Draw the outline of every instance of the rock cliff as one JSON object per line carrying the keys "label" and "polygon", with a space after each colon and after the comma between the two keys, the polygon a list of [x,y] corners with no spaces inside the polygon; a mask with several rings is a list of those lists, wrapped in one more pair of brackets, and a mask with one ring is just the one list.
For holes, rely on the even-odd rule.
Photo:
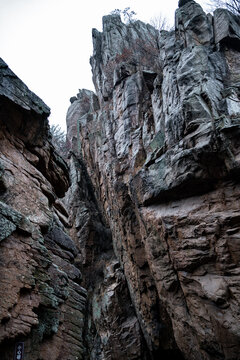
{"label": "rock cliff", "polygon": [[90,60],[96,93],[83,89],[72,98],[67,117],[67,139],[70,149],[68,159],[63,160],[52,145],[48,122],[49,108],[19,80],[0,58],[0,272],[1,276],[0,299],[0,360],[37,360],[156,360],[160,359],[215,360],[238,360],[240,351],[239,301],[240,297],[240,220],[239,201],[240,149],[239,145],[240,125],[240,19],[225,9],[217,9],[213,15],[203,13],[201,6],[191,0],[180,0],[175,19],[175,29],[169,32],[156,30],[150,25],[137,20],[124,24],[118,14],[103,17],[103,32],[93,30],[93,55]]}
{"label": "rock cliff", "polygon": [[[0,297],[0,360],[24,359],[28,360],[47,359],[66,359],[70,360],[83,359],[84,348],[82,335],[86,302],[86,290],[80,285],[81,273],[74,261],[78,252],[73,240],[67,235],[68,221],[68,214],[61,200],[69,186],[69,174],[67,165],[56,152],[51,144],[48,123],[49,108],[19,80],[2,59],[0,59],[0,249],[0,272],[1,276]],[[24,354],[15,352],[18,343],[24,347]]]}
{"label": "rock cliff", "polygon": [[[217,9],[213,15],[205,13],[195,1],[181,1],[175,17],[175,30],[159,32],[152,27],[139,21],[123,24],[118,14],[103,17],[103,33],[93,29],[93,54],[91,62],[96,94],[82,89],[77,96],[72,98],[67,117],[68,139],[74,152],[83,162],[93,186],[98,208],[111,232],[114,263],[118,261],[121,275],[127,285],[134,312],[145,341],[144,349],[134,355],[127,355],[128,359],[138,359],[181,358],[198,360],[221,359],[239,359],[239,282],[240,278],[239,257],[240,216],[239,209],[239,176],[240,84],[239,67],[240,63],[239,44],[240,19],[224,9]],[[92,316],[101,351],[99,359],[123,359],[122,355],[114,356],[115,347],[111,331],[120,343],[121,330],[118,335],[109,324],[115,320],[116,307],[122,310],[114,299],[122,300],[116,292],[110,297],[108,284],[104,279],[98,290],[93,285]],[[109,276],[108,259],[103,270],[104,276]],[[116,275],[111,264],[112,282],[116,285]],[[72,236],[81,240],[83,224],[78,234]],[[88,247],[93,260],[93,248],[91,243]],[[107,295],[108,308],[104,303]],[[110,345],[113,353],[107,352]],[[102,255],[107,252],[102,248]]]}

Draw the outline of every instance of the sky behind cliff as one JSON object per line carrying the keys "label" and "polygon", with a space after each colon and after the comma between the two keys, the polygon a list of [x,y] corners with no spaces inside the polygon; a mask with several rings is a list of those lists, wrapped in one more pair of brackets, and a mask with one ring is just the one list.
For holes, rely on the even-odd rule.
{"label": "sky behind cliff", "polygon": [[[137,0],[102,0],[98,2],[75,0],[0,0],[0,32],[1,36],[0,47],[0,55],[15,74],[51,108],[50,123],[58,124],[65,129],[65,123],[66,113],[69,106],[69,98],[77,94],[79,87],[94,90],[89,62],[89,58],[92,52],[92,44],[91,33],[92,27],[102,31],[102,16],[108,14],[116,8],[123,9],[129,6],[137,13],[137,18],[148,23],[151,17],[157,16],[161,13],[168,18],[169,24],[174,25],[174,14],[178,0],[169,0],[165,2],[156,2],[156,0],[141,1]],[[205,1],[198,1],[202,6]]]}

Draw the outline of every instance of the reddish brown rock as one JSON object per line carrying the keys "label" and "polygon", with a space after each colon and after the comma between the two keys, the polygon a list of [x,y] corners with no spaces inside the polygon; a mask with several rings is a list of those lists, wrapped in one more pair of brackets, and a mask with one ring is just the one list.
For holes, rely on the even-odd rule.
{"label": "reddish brown rock", "polygon": [[1,276],[0,297],[0,360],[12,360],[17,342],[24,342],[24,359],[29,360],[84,359],[83,331],[86,301],[86,290],[80,286],[81,274],[74,262],[77,252],[74,242],[67,234],[62,219],[68,215],[58,198],[63,196],[69,185],[68,169],[66,164],[55,151],[49,139],[48,120],[49,110],[46,105],[21,82],[2,60],[0,60],[0,204],[0,272]]}
{"label": "reddish brown rock", "polygon": [[[116,15],[103,18],[103,34],[93,30],[94,51],[91,60],[94,82],[101,109],[84,113],[81,98],[73,103],[69,109],[67,121],[69,129],[76,125],[79,130],[78,152],[84,159],[88,173],[93,183],[99,207],[104,213],[112,233],[113,249],[127,282],[131,298],[149,353],[149,358],[185,358],[190,360],[239,359],[239,237],[239,143],[240,108],[239,95],[239,50],[233,41],[229,41],[229,28],[234,24],[232,37],[236,38],[239,30],[237,19],[228,13],[215,12],[213,22],[193,0],[181,5],[176,14],[176,31],[162,32],[159,38],[153,28],[140,22],[124,25]],[[141,62],[135,43],[152,45],[154,53],[159,48],[158,60]],[[98,309],[104,310],[100,294],[108,294],[109,288],[107,283],[96,293],[94,303],[98,304]],[[106,321],[98,317],[95,322],[99,336],[106,333]],[[223,18],[228,22],[223,33],[212,29]],[[95,96],[92,92],[89,96],[89,104]],[[130,51],[132,57],[128,58],[124,54]],[[153,36],[156,42],[148,42]],[[110,307],[115,305],[109,300]]]}
{"label": "reddish brown rock", "polygon": [[219,9],[211,16],[204,13],[199,5],[192,1],[180,1],[176,16],[176,31],[160,33],[151,26],[138,21],[123,25],[118,15],[103,17],[103,33],[93,30],[94,51],[91,62],[96,93],[83,89],[72,99],[67,117],[68,139],[71,149],[67,165],[56,152],[50,140],[47,119],[50,109],[14,75],[4,62],[0,60],[0,271],[1,276],[0,299],[0,359],[12,360],[16,344],[24,341],[24,360],[103,360],[142,359],[239,360],[239,282],[239,234],[240,224],[239,201],[239,156],[240,102],[239,51],[238,46],[239,20],[228,11]]}
{"label": "reddish brown rock", "polygon": [[133,307],[125,277],[119,263],[114,253],[111,235],[108,225],[99,208],[92,185],[81,156],[77,157],[72,155],[69,162],[72,182],[71,186],[65,197],[66,206],[70,211],[70,220],[73,226],[70,230],[71,237],[74,239],[78,250],[77,261],[80,265],[83,276],[83,285],[88,291],[88,302],[87,307],[85,333],[86,359],[132,359],[149,359],[150,354],[146,346],[139,324],[137,316]]}

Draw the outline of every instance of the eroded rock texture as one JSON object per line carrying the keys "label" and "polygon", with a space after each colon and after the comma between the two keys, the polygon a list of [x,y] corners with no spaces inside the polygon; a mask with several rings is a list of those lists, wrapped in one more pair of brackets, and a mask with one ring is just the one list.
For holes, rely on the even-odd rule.
{"label": "eroded rock texture", "polygon": [[67,165],[55,151],[49,139],[48,120],[49,108],[19,80],[2,59],[0,59],[0,280],[0,360],[13,360],[16,343],[24,341],[24,360],[70,360],[83,359],[83,330],[86,301],[86,290],[80,285],[81,275],[79,268],[75,265],[74,260],[78,252],[73,240],[67,235],[68,221],[68,214],[61,200],[69,185],[69,177]]}
{"label": "eroded rock texture", "polygon": [[[86,170],[85,165],[80,155],[77,156],[72,154],[69,161],[72,184],[65,198],[66,205],[70,210],[70,220],[73,226],[70,230],[71,237],[75,240],[79,252],[76,260],[80,265],[83,276],[83,285],[88,291],[88,298],[86,315],[84,336],[85,342],[85,359],[99,360],[102,359],[150,359],[150,354],[144,340],[135,311],[130,298],[126,280],[119,262],[114,253],[110,230],[100,210],[94,193],[93,186]],[[74,110],[70,115],[74,115]]]}
{"label": "eroded rock texture", "polygon": [[[127,319],[128,333],[132,335],[129,319],[129,315],[136,330],[139,326],[144,337],[148,353],[147,359],[181,358],[198,360],[221,359],[239,359],[240,345],[239,283],[240,279],[239,256],[240,246],[239,177],[240,89],[239,18],[222,9],[216,9],[214,16],[205,14],[200,6],[193,1],[180,1],[174,31],[158,33],[155,29],[138,21],[125,26],[118,15],[103,17],[103,32],[93,31],[94,52],[91,59],[96,95],[86,90],[81,90],[76,98],[72,98],[67,119],[69,140],[77,157],[82,158],[94,187],[99,210],[105,217],[105,225],[98,219],[100,226],[110,226],[114,255],[110,245],[104,252],[113,254],[103,267],[103,283],[93,287],[92,294],[93,322],[101,350],[97,356],[102,359],[140,359],[144,356],[137,345],[136,353],[122,357],[121,352],[114,358],[115,344],[120,342],[121,335],[115,331],[113,314],[121,301],[117,287],[127,283],[134,311],[130,315],[120,306]],[[77,208],[72,216],[80,231],[91,232],[88,210],[77,215]],[[83,260],[90,263],[95,247],[95,237],[81,255]],[[74,230],[73,236],[83,237]],[[108,344],[112,344],[112,351],[108,352]],[[135,344],[141,339],[136,335]]]}

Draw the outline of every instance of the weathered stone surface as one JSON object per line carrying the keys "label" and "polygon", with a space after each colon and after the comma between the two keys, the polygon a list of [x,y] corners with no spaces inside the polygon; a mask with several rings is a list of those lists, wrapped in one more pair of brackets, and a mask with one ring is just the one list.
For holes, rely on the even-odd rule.
{"label": "weathered stone surface", "polygon": [[77,261],[81,266],[81,270],[83,275],[82,282],[83,286],[88,289],[88,305],[87,307],[85,335],[85,359],[113,359],[117,360],[126,358],[130,360],[137,359],[148,359],[150,355],[145,345],[136,314],[130,298],[126,280],[124,275],[113,251],[112,242],[110,231],[101,213],[96,200],[91,182],[81,157],[72,155],[69,164],[72,183],[65,197],[65,202],[70,211],[70,220],[73,226],[70,230],[71,236],[74,239],[78,249]]}
{"label": "weathered stone surface", "polygon": [[[147,346],[149,358],[183,358],[191,360],[239,359],[239,238],[239,150],[240,110],[239,49],[230,38],[239,32],[238,21],[228,12],[218,10],[214,15],[214,19],[204,13],[200,6],[193,1],[180,2],[176,15],[176,31],[162,32],[159,38],[151,27],[138,22],[124,25],[118,16],[108,16],[103,18],[103,33],[93,31],[94,52],[91,62],[95,87],[100,106],[99,110],[84,112],[81,102],[74,101],[70,107],[67,120],[70,127],[76,124],[71,114],[80,114],[78,152],[84,159],[88,173],[93,183],[100,210],[104,213],[111,230],[114,252],[128,286],[132,302]],[[106,330],[111,321],[106,310],[116,306],[110,291],[119,283],[106,281],[94,290],[94,318],[100,348],[106,339],[105,352],[114,340]],[[134,47],[133,40],[138,44],[138,38],[141,45],[143,39],[156,57],[153,63],[149,58],[139,61],[139,48]],[[77,215],[76,227],[81,228],[89,219],[88,210],[82,210]],[[222,34],[216,27],[223,17],[227,16]],[[106,260],[105,275],[112,265]],[[228,30],[234,28],[230,37]],[[153,36],[156,42],[148,41]],[[113,351],[109,358],[114,358]],[[119,359],[124,358],[119,352]]]}
{"label": "weathered stone surface", "polygon": [[83,341],[83,333],[86,302],[86,290],[80,286],[81,272],[74,262],[77,252],[77,248],[64,229],[63,219],[69,216],[57,196],[63,196],[69,185],[68,169],[66,164],[55,151],[50,141],[47,117],[49,113],[48,107],[17,78],[1,59],[0,64],[0,250],[0,356],[1,360],[13,360],[16,342],[24,342],[24,359],[29,360],[83,359],[84,348]]}
{"label": "weathered stone surface", "polygon": [[32,110],[36,113],[44,116],[45,117],[49,116],[50,110],[43,101],[27,88],[27,86],[15,75],[4,61],[0,57],[0,70],[1,74],[0,81],[0,95],[6,97],[14,103],[20,106],[24,109],[29,111]]}
{"label": "weathered stone surface", "polygon": [[93,40],[93,55],[90,60],[93,73],[93,80],[99,101],[99,103],[103,105],[105,101],[112,97],[113,91],[116,84],[122,79],[136,72],[136,66],[139,65],[144,68],[149,69],[149,59],[152,66],[158,65],[156,61],[158,51],[157,47],[159,31],[150,25],[140,21],[132,22],[127,26],[122,23],[119,15],[109,15],[103,17],[103,34],[94,29],[92,34]]}
{"label": "weathered stone surface", "polygon": [[70,119],[70,121],[67,121],[67,140],[70,147],[76,154],[80,152],[81,145],[80,142],[80,135],[79,137],[80,129],[80,121],[88,121],[88,115],[94,111],[98,110],[99,106],[98,104],[98,100],[95,94],[91,91],[84,89],[83,90],[79,90],[79,92],[72,103],[72,105],[69,109],[67,115],[67,119]]}
{"label": "weathered stone surface", "polygon": [[240,278],[240,227],[239,196],[240,153],[239,142],[240,128],[239,19],[225,10],[217,9],[213,16],[205,14],[200,6],[192,1],[180,1],[177,11],[175,31],[159,33],[156,29],[139,21],[123,24],[118,14],[103,17],[103,33],[93,30],[94,51],[91,62],[96,93],[84,89],[70,99],[71,105],[67,113],[68,142],[71,149],[67,164],[56,152],[50,141],[47,118],[49,108],[16,77],[2,60],[0,60],[0,351],[1,360],[12,360],[16,342],[24,341],[26,360],[141,360],[169,359],[208,360],[238,360],[240,351],[239,310]]}
{"label": "weathered stone surface", "polygon": [[185,5],[187,3],[193,0],[179,0],[178,2],[178,6],[181,7]]}
{"label": "weathered stone surface", "polygon": [[17,229],[20,231],[27,232],[25,233],[31,234],[32,230],[31,223],[21,214],[14,210],[4,203],[0,202],[0,241],[11,235],[13,231]]}
{"label": "weathered stone surface", "polygon": [[185,46],[189,47],[192,45],[207,45],[213,42],[213,31],[212,20],[211,16],[206,15],[199,4],[194,1],[190,1],[182,6],[176,10],[175,17],[175,28],[179,37],[185,44]]}
{"label": "weathered stone surface", "polygon": [[216,9],[214,12],[214,27],[215,39],[215,43],[225,43],[239,48],[240,36],[240,20],[239,16],[233,14],[229,11],[225,9]]}

